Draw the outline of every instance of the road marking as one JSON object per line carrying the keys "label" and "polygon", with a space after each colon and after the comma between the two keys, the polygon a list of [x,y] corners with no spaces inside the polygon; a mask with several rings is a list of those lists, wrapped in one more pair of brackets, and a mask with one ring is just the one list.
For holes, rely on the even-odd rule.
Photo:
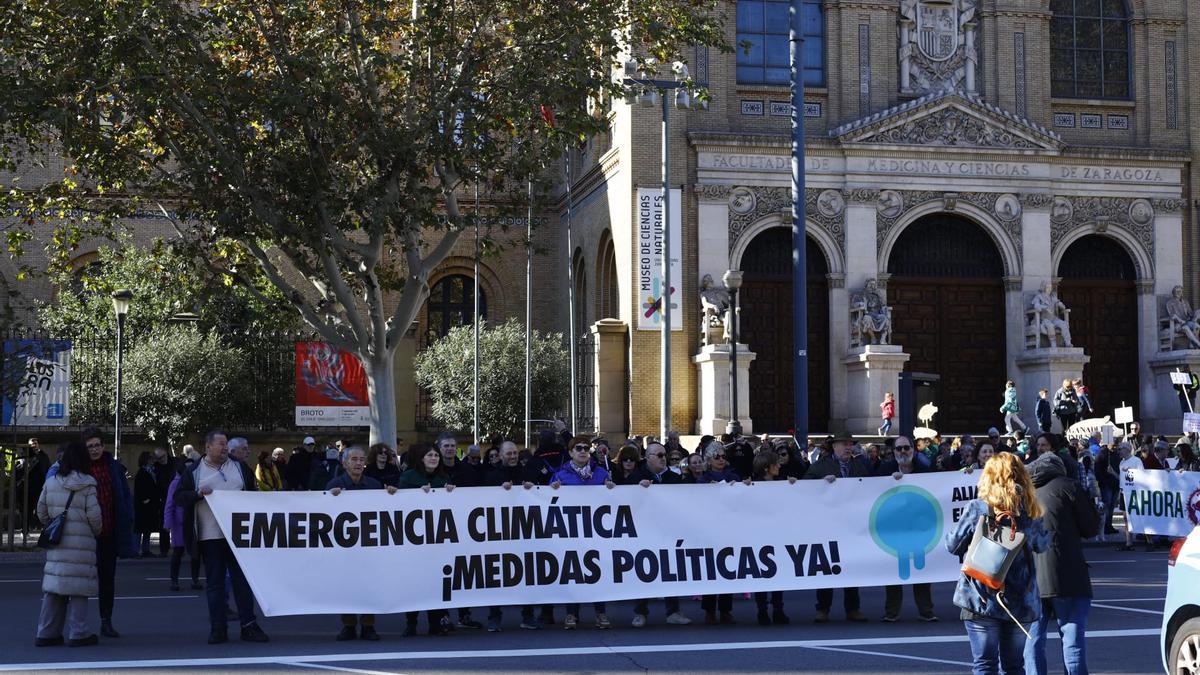
{"label": "road marking", "polygon": [[[1098,599],[1101,602],[1107,603],[1128,602],[1165,602],[1165,597],[1153,597],[1151,598],[1106,598]],[[1098,600],[1093,598],[1093,601]]]}
{"label": "road marking", "polygon": [[41,579],[12,579],[8,580],[0,580],[0,583],[32,583],[42,581]]}
{"label": "road marking", "polygon": [[936,663],[948,665],[959,666],[972,667],[974,663],[956,661],[926,657],[853,649],[847,649],[827,647],[808,647],[808,649],[856,654],[870,655],[888,658],[894,658]]}
{"label": "road marking", "polygon": [[1093,602],[1090,607],[1118,610],[1130,612],[1157,615],[1161,616],[1163,613],[1162,611],[1142,609],[1129,607],[1101,604]]}
{"label": "road marking", "polygon": [[[113,599],[116,600],[150,600],[197,598],[201,596],[195,594],[189,595],[177,595],[155,596],[118,596]],[[89,597],[89,600],[97,600],[97,597]]]}
{"label": "road marking", "polygon": [[346,667],[325,665],[314,663],[280,661],[278,665],[289,666],[293,666],[319,669],[353,673],[359,673],[367,675],[401,675],[390,671],[382,671],[359,669]]}
{"label": "road marking", "polygon": [[[61,662],[0,664],[0,671],[39,670],[80,670],[134,668],[207,668],[229,666],[277,665],[284,661],[292,665],[334,662],[443,660],[481,658],[485,659],[583,655],[615,655],[633,653],[703,652],[729,650],[790,649],[816,647],[838,647],[912,645],[915,638],[923,644],[948,643],[967,643],[966,633],[950,635],[890,637],[886,638],[857,638],[822,640],[799,640],[717,643],[622,645],[590,647],[585,646],[554,648],[457,650],[447,651],[359,653],[300,655],[280,655],[215,658]],[[1159,636],[1159,628],[1087,631],[1087,638]],[[1047,634],[1048,639],[1059,639],[1058,633]]]}

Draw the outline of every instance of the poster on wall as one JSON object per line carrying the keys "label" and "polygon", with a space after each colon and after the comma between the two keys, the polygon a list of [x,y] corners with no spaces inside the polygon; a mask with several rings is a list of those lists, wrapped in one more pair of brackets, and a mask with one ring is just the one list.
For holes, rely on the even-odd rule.
{"label": "poster on wall", "polygon": [[369,400],[365,372],[357,356],[323,342],[297,342],[295,357],[295,386],[296,390],[295,423],[299,427],[316,426],[370,426]]}
{"label": "poster on wall", "polygon": [[70,361],[73,342],[66,340],[49,340],[27,339],[23,340],[9,340],[4,342],[2,408],[0,426],[67,426],[70,422]]}
{"label": "poster on wall", "polygon": [[662,189],[639,187],[637,194],[638,239],[637,244],[638,279],[637,326],[640,330],[661,330],[663,321],[663,298],[665,294],[670,303],[671,319],[671,330],[682,330],[683,309],[679,301],[682,291],[682,269],[680,255],[682,249],[681,232],[681,189],[670,189],[670,255],[671,263],[669,292],[664,293],[662,278],[663,228]]}

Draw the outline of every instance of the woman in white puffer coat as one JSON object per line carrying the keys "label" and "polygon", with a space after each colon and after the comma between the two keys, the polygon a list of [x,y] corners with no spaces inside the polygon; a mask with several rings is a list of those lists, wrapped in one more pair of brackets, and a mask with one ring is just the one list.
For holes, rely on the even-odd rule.
{"label": "woman in white puffer coat", "polygon": [[72,494],[59,545],[47,550],[42,589],[44,593],[35,644],[39,646],[63,645],[64,622],[67,628],[69,646],[95,645],[99,640],[88,625],[87,599],[98,594],[96,538],[102,527],[102,516],[96,493],[96,480],[87,473],[90,463],[86,448],[80,442],[70,442],[60,458],[58,472],[46,480],[37,504],[37,516],[45,525],[67,508],[69,499]]}

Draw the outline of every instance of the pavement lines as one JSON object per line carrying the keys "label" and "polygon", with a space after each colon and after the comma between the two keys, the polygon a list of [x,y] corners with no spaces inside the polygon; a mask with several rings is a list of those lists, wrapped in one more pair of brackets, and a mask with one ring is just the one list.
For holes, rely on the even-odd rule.
{"label": "pavement lines", "polygon": [[936,663],[947,665],[962,666],[970,668],[975,664],[969,662],[957,661],[927,657],[871,651],[856,649],[848,649],[818,646],[809,646],[808,649],[826,651],[879,656],[889,658],[903,659]]}
{"label": "pavement lines", "polygon": [[[175,595],[153,596],[118,596],[113,599],[116,600],[148,600],[171,599],[178,599],[197,598],[201,596],[195,594],[187,595],[173,594]],[[89,597],[88,600],[98,600],[98,597]]]}
{"label": "pavement lines", "polygon": [[1093,602],[1090,607],[1096,608],[1100,608],[1118,610],[1130,612],[1157,615],[1161,616],[1164,612],[1160,611],[1143,609],[1113,605],[1102,604]]}
{"label": "pavement lines", "polygon": [[[302,655],[274,655],[270,656],[182,659],[159,659],[8,664],[0,664],[0,671],[27,670],[84,670],[130,668],[205,668],[230,666],[277,665],[284,661],[291,665],[347,662],[405,661],[586,655],[614,655],[632,653],[707,652],[709,651],[852,647],[865,646],[912,645],[913,635],[884,638],[855,638],[828,640],[798,640],[718,643],[629,645],[491,650],[462,650]],[[1159,636],[1159,628],[1087,631],[1087,638]],[[921,644],[954,643],[967,643],[966,634],[920,636]],[[1058,633],[1047,633],[1049,639],[1058,639]]]}
{"label": "pavement lines", "polygon": [[278,665],[310,668],[342,672],[357,673],[368,675],[401,675],[388,671],[381,671],[360,669],[338,666],[334,666],[312,663],[279,661]]}

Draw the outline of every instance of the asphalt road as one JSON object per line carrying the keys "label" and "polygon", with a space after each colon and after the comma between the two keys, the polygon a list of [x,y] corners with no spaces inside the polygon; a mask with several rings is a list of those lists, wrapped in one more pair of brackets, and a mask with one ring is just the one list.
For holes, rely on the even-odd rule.
{"label": "asphalt road", "polygon": [[[401,638],[403,616],[379,616],[380,642],[335,642],[338,617],[324,616],[264,618],[260,623],[272,639],[269,644],[246,644],[235,639],[226,645],[208,646],[204,591],[168,591],[167,563],[162,558],[119,562],[115,623],[122,636],[88,648],[35,648],[33,642],[40,597],[41,563],[11,558],[0,564],[0,671],[44,669],[122,671],[133,668],[172,670],[386,673],[429,671],[630,672],[758,672],[781,671],[859,673],[961,673],[969,670],[970,650],[951,600],[952,584],[934,586],[935,605],[942,622],[921,624],[907,592],[900,624],[882,624],[883,589],[863,590],[863,608],[873,621],[856,625],[841,621],[837,595],[833,623],[813,625],[813,592],[790,592],[784,597],[792,625],[764,627],[755,626],[753,601],[737,597],[734,608],[737,626],[698,626],[703,615],[696,600],[684,598],[683,611],[697,622],[690,626],[664,626],[661,603],[651,604],[650,624],[640,630],[630,627],[631,603],[609,603],[614,630],[599,631],[591,627],[592,611],[585,605],[579,631],[567,632],[559,624],[539,631],[519,630],[517,610],[506,610],[502,634],[463,629],[450,636]],[[1157,645],[1166,578],[1165,551],[1117,553],[1111,544],[1089,546],[1095,598],[1088,628],[1088,662],[1092,673],[1158,673],[1162,671]],[[399,583],[391,580],[364,580],[331,566],[328,583]],[[1048,649],[1051,672],[1062,672],[1060,643],[1053,638]],[[99,621],[95,602],[90,607],[94,623]]]}

